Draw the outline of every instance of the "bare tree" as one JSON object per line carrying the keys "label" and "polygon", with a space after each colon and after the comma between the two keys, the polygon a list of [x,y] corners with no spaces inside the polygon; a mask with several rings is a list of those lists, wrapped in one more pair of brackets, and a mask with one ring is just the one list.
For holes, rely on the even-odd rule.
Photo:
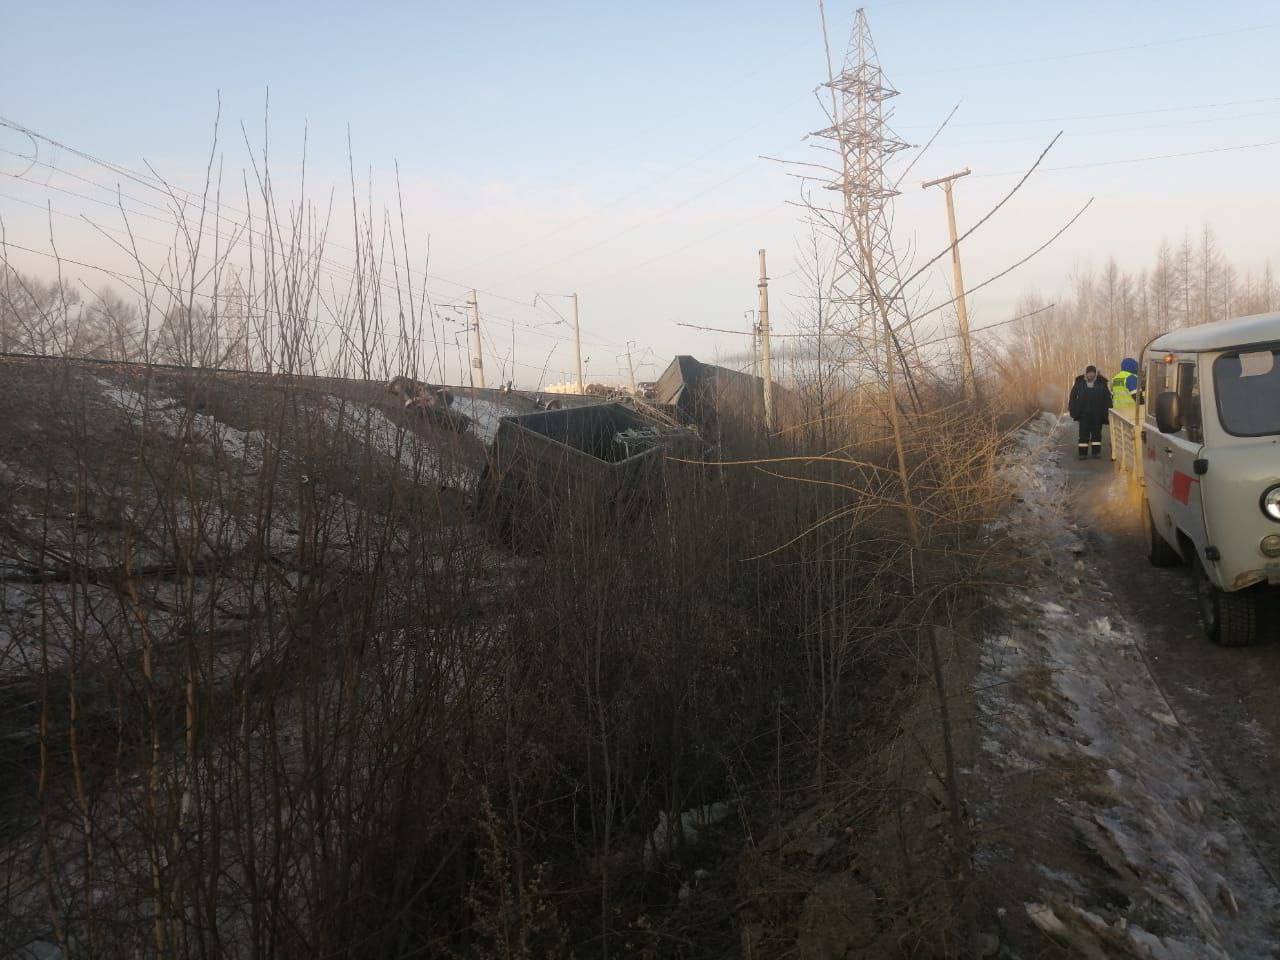
{"label": "bare tree", "polygon": [[137,308],[109,286],[103,286],[95,293],[93,298],[87,305],[87,319],[93,334],[95,356],[118,361],[133,361],[142,355],[141,337],[142,333]]}
{"label": "bare tree", "polygon": [[48,281],[20,273],[6,261],[0,265],[4,280],[0,285],[0,342],[10,350],[48,356],[82,356],[91,351],[94,343],[93,332],[80,294],[59,277]]}

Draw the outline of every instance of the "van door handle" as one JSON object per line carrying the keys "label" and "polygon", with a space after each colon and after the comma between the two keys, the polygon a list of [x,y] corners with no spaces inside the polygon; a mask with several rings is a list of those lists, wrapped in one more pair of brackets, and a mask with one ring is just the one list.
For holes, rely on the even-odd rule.
{"label": "van door handle", "polygon": [[1173,451],[1171,446],[1166,446],[1164,449],[1165,454],[1172,457]]}

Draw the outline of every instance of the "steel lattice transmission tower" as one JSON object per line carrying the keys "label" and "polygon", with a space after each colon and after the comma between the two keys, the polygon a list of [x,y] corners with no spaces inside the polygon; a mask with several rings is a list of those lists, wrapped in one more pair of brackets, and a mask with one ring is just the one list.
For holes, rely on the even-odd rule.
{"label": "steel lattice transmission tower", "polygon": [[831,141],[839,160],[839,175],[826,186],[840,195],[843,221],[838,229],[832,297],[843,313],[843,325],[862,342],[872,377],[883,377],[894,353],[906,365],[899,342],[886,333],[878,301],[883,300],[894,328],[910,327],[901,291],[899,269],[890,233],[890,202],[899,192],[885,169],[893,157],[911,146],[897,137],[888,126],[892,111],[884,105],[899,93],[884,77],[863,8],[859,8],[841,71],[834,71],[823,3],[819,1],[827,60],[830,107],[824,104],[830,125],[814,135]]}

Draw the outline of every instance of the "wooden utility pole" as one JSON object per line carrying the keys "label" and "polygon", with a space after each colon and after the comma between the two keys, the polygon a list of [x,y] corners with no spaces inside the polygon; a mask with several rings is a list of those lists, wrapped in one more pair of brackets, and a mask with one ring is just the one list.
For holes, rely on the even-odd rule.
{"label": "wooden utility pole", "polygon": [[633,397],[637,395],[637,391],[632,356],[632,342],[628,340],[626,355],[627,355],[629,375],[631,393]]}
{"label": "wooden utility pole", "polygon": [[473,289],[470,304],[472,311],[473,353],[471,358],[472,376],[472,385],[481,388],[485,388],[482,347],[480,328],[480,318],[478,310],[478,304],[477,291]]}
{"label": "wooden utility pole", "polygon": [[579,311],[579,300],[577,292],[572,294],[575,347],[577,374],[578,393],[583,396],[585,392],[581,354]]}
{"label": "wooden utility pole", "polygon": [[771,353],[768,305],[768,282],[766,266],[766,250],[759,249],[759,274],[758,289],[759,293],[758,316],[763,367],[763,397],[765,425],[767,430],[772,431],[775,425],[773,405],[772,384]]}
{"label": "wooden utility pole", "polygon": [[933,186],[942,186],[945,194],[946,200],[953,269],[956,308],[963,353],[964,379],[966,394],[972,399],[977,398],[977,389],[973,363],[961,262],[958,247],[956,223],[952,188],[955,181],[972,172],[967,167],[961,171],[947,176],[923,183],[922,188],[927,189]]}

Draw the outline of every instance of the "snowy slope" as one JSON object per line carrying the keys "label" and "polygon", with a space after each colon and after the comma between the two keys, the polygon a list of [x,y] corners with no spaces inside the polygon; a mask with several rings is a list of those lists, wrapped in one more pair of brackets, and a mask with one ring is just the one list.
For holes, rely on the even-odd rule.
{"label": "snowy slope", "polygon": [[471,428],[477,438],[486,444],[491,443],[496,434],[501,417],[512,415],[515,411],[508,409],[497,403],[487,399],[477,397],[475,398],[459,398],[454,406],[472,420]]}
{"label": "snowy slope", "polygon": [[172,399],[158,395],[150,397],[115,382],[102,378],[96,378],[104,398],[127,414],[135,425],[158,428],[171,438],[179,436],[186,424],[190,424],[190,437],[243,462],[249,469],[261,467],[264,438],[261,432],[240,430],[204,414],[185,411],[181,405]]}

